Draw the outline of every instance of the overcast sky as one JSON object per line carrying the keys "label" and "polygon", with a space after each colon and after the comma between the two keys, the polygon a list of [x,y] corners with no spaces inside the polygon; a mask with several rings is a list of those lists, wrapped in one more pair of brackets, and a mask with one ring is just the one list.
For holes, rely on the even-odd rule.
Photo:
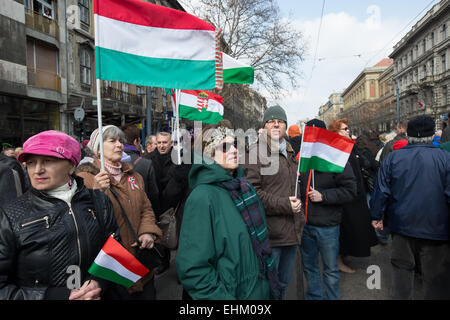
{"label": "overcast sky", "polygon": [[323,0],[278,0],[283,17],[292,20],[299,30],[303,32],[308,49],[305,59],[300,66],[300,70],[303,74],[299,82],[299,88],[285,92],[279,101],[272,101],[268,98],[268,105],[279,104],[287,111],[289,125],[301,119],[316,117],[320,106],[327,102],[331,92],[342,92],[359,74],[366,67],[373,66],[392,52],[392,48],[431,7],[440,1],[420,0],[382,0],[378,1],[356,0],[325,0],[324,11],[319,35]]}
{"label": "overcast sky", "polygon": [[[312,118],[316,117],[320,106],[327,102],[330,94],[334,92],[342,92],[359,74],[366,67],[373,66],[392,52],[392,48],[431,7],[439,1],[421,0],[401,0],[379,1],[353,0],[331,0],[325,1],[324,12],[319,39],[318,36],[323,0],[310,1],[278,0],[283,16],[294,21],[305,37],[308,42],[308,53],[305,60],[300,67],[303,74],[298,90],[287,93],[278,103],[287,110],[289,124],[307,117]],[[317,51],[314,69],[314,57],[317,46]]]}

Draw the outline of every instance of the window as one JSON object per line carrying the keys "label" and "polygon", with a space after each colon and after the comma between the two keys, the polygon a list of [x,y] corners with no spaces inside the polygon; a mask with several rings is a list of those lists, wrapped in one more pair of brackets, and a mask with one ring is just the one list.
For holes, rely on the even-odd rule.
{"label": "window", "polygon": [[442,89],[442,103],[443,105],[447,105],[448,104],[447,95],[447,86],[443,86]]}
{"label": "window", "polygon": [[442,26],[441,33],[442,31],[442,40],[445,40],[447,36],[447,27],[445,22]]}
{"label": "window", "polygon": [[129,102],[129,84],[127,83],[121,83],[122,99],[122,101],[127,102]]}
{"label": "window", "polygon": [[87,48],[81,48],[80,55],[80,81],[82,84],[91,85],[91,58],[89,52]]}
{"label": "window", "polygon": [[417,60],[418,54],[418,44],[416,44],[414,48],[415,57]]}
{"label": "window", "polygon": [[444,55],[441,55],[441,66],[442,72],[445,72],[446,70],[446,54],[442,54]]}
{"label": "window", "polygon": [[80,9],[80,21],[88,25],[90,24],[90,17],[89,4],[89,0],[78,0],[78,4]]}
{"label": "window", "polygon": [[157,99],[158,97],[158,95],[157,88],[153,87],[151,89],[152,99]]}
{"label": "window", "polygon": [[427,75],[427,67],[425,63],[423,66],[423,71],[422,78],[425,78]]}
{"label": "window", "polygon": [[144,95],[145,93],[145,87],[140,86],[136,86],[136,94],[139,95]]}
{"label": "window", "polygon": [[108,88],[108,87],[112,87],[112,81],[104,80],[103,81],[103,87]]}
{"label": "window", "polygon": [[426,39],[423,39],[422,42],[422,54],[424,54],[426,50]]}
{"label": "window", "polygon": [[434,45],[434,39],[435,41],[434,36],[434,32],[431,32],[430,37],[431,43],[431,47],[435,46]]}
{"label": "window", "polygon": [[433,58],[430,62],[431,74],[432,75],[434,75],[434,60]]}
{"label": "window", "polygon": [[[53,0],[32,0],[32,9],[31,7],[29,8],[34,10],[37,13],[41,15],[50,19],[55,19],[54,15]],[[26,0],[25,2],[25,6],[31,5],[31,1],[29,4]]]}

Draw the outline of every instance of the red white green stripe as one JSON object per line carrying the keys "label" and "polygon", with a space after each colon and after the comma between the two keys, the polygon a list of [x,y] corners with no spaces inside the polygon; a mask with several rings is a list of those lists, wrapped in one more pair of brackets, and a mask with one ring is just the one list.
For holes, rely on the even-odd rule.
{"label": "red white green stripe", "polygon": [[343,172],[354,144],[354,141],[333,132],[320,128],[306,126],[302,137],[302,141],[300,153],[300,172],[306,172],[311,169],[323,172]]}
{"label": "red white green stripe", "polygon": [[[180,94],[179,109],[179,117],[211,124],[216,124],[223,120],[223,115],[224,111],[223,104],[223,99],[221,96],[211,92],[203,90],[181,90]],[[175,97],[173,93],[171,97]],[[175,106],[175,99],[174,104]]]}
{"label": "red white green stripe", "polygon": [[92,275],[114,282],[129,288],[141,278],[147,274],[150,271],[145,267],[127,250],[111,236],[110,236],[88,271]]}
{"label": "red white green stripe", "polygon": [[191,89],[215,89],[216,32],[214,26],[190,14],[177,10],[137,0],[95,0],[94,4],[96,60],[96,70],[98,79],[131,83],[139,85]]}
{"label": "red white green stripe", "polygon": [[223,82],[226,83],[252,84],[254,81],[254,68],[240,61],[235,59],[228,55],[222,52],[223,66]]}

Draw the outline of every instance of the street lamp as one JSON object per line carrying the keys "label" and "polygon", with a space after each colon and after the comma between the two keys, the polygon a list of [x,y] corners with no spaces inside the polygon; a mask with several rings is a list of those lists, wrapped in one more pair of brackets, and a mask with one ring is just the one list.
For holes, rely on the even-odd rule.
{"label": "street lamp", "polygon": [[397,124],[400,123],[400,118],[399,101],[399,92],[398,79],[398,75],[396,78],[395,76],[396,93],[396,104],[397,120]]}

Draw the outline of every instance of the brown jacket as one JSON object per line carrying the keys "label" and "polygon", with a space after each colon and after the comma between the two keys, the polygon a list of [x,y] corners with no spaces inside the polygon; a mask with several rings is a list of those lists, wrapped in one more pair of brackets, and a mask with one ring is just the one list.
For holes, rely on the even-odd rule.
{"label": "brown jacket", "polygon": [[[110,175],[111,184],[118,194],[121,203],[138,237],[145,233],[151,233],[157,236],[157,242],[162,235],[162,231],[158,227],[155,222],[155,216],[150,202],[145,192],[143,178],[133,170],[133,165],[121,162],[123,174],[119,183]],[[131,231],[122,215],[121,209],[117,201],[108,189],[105,193],[110,199],[114,208],[114,212],[122,242],[125,248],[134,255],[136,250],[131,246],[135,241]],[[93,164],[89,163],[80,165],[77,169],[76,174],[84,179],[85,185],[89,188],[94,188],[95,181],[95,177],[100,171],[100,161],[96,158]],[[130,292],[141,291],[140,287],[152,277],[154,273],[150,273],[138,282],[131,288]],[[135,179],[134,189],[133,191],[132,183],[128,180],[131,176]]]}
{"label": "brown jacket", "polygon": [[[300,213],[293,213],[291,207],[289,196],[294,196],[298,165],[295,157],[297,157],[288,141],[287,144],[287,158],[280,152],[277,146],[271,146],[270,139],[268,143],[262,134],[259,138],[259,143],[252,145],[246,155],[245,163],[243,167],[246,173],[246,177],[254,187],[260,198],[264,207],[266,214],[269,237],[272,247],[293,245],[300,244],[305,221],[303,206]],[[278,169],[274,172],[270,172],[270,167],[273,166],[273,159],[277,159],[279,164]],[[249,164],[249,155],[257,155],[257,164]],[[300,199],[299,191],[301,187],[298,187],[297,196]],[[264,150],[260,150],[258,145]]]}

